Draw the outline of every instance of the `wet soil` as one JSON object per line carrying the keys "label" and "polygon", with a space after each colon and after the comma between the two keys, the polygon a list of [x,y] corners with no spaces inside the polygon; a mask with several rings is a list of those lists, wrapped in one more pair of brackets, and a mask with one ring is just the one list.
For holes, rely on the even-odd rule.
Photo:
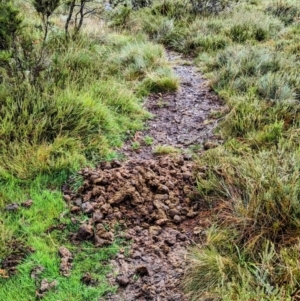
{"label": "wet soil", "polygon": [[179,289],[185,266],[186,247],[201,238],[201,233],[208,225],[208,218],[201,218],[200,211],[204,217],[205,208],[201,204],[199,197],[195,189],[195,179],[193,175],[194,164],[182,156],[172,157],[167,156],[149,160],[135,159],[127,161],[123,164],[117,161],[103,163],[96,169],[87,168],[81,171],[85,183],[75,194],[68,190],[64,190],[65,198],[69,200],[70,210],[75,216],[83,211],[89,218],[85,223],[80,225],[78,232],[73,235],[72,240],[76,242],[88,240],[93,242],[96,247],[101,247],[113,243],[115,237],[122,238],[128,241],[130,249],[126,254],[124,249],[111,263],[114,267],[112,274],[107,276],[112,285],[118,284],[120,288],[117,294],[111,295],[102,300],[118,301],[123,300],[183,300],[187,300]]}
{"label": "wet soil", "polygon": [[[179,54],[171,52],[167,54],[180,83],[180,87],[177,92],[152,94],[147,100],[145,106],[148,111],[153,114],[153,118],[148,122],[146,131],[138,132],[132,139],[128,141],[120,151],[123,154],[132,159],[148,159],[153,158],[153,151],[157,145],[170,145],[185,152],[193,148],[203,149],[207,145],[215,145],[221,142],[216,137],[213,132],[219,120],[214,116],[218,116],[217,112],[224,110],[219,98],[212,92],[207,80],[203,78],[190,61],[183,60]],[[153,144],[148,146],[143,142],[144,136],[149,136],[153,138]],[[139,142],[142,147],[137,150],[133,151],[132,146],[133,142]]]}
{"label": "wet soil", "polygon": [[[64,196],[70,206],[70,210],[74,217],[82,212],[89,217],[86,221],[72,237],[73,242],[87,240],[92,241],[97,248],[111,244],[117,236],[128,242],[129,250],[122,249],[117,257],[111,261],[113,272],[107,276],[111,284],[120,286],[117,292],[99,300],[122,301],[144,300],[163,301],[187,301],[188,297],[184,295],[181,289],[181,283],[184,273],[188,246],[205,238],[205,231],[210,223],[210,212],[195,190],[195,167],[188,152],[194,146],[199,146],[199,150],[216,146],[220,141],[214,135],[213,131],[218,121],[213,113],[224,109],[216,95],[212,93],[207,82],[191,64],[184,64],[179,55],[169,52],[169,58],[180,81],[180,89],[177,93],[154,94],[149,97],[145,106],[155,117],[148,122],[145,132],[139,132],[130,140],[119,151],[127,157],[127,161],[102,162],[96,169],[85,168],[80,173],[84,179],[84,185],[75,193],[65,187]],[[158,157],[153,155],[153,149],[158,145],[170,145],[183,151],[183,155]],[[147,146],[143,141],[145,136],[153,137],[153,145]],[[138,150],[133,150],[132,142],[139,142],[141,146]]]}

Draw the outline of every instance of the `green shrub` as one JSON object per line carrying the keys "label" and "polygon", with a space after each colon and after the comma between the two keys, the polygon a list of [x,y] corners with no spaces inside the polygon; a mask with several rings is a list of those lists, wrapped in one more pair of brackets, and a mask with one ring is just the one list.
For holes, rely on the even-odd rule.
{"label": "green shrub", "polygon": [[226,87],[230,87],[242,92],[246,91],[255,84],[251,77],[256,78],[271,72],[278,72],[284,65],[285,60],[282,56],[262,47],[229,47],[217,55],[213,67],[219,70],[214,80],[215,85],[218,89]]}
{"label": "green shrub", "polygon": [[13,40],[15,39],[16,35],[16,34],[20,28],[22,20],[19,16],[19,11],[15,8],[12,6],[11,1],[7,1],[1,0],[0,3],[0,9],[1,13],[0,18],[0,51],[3,50],[8,50],[11,48]]}

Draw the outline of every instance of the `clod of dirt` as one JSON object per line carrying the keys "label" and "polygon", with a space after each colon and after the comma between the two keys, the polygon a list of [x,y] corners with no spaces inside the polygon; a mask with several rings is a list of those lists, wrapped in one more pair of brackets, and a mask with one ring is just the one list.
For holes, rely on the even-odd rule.
{"label": "clod of dirt", "polygon": [[61,224],[51,226],[44,232],[48,234],[54,231],[55,230],[62,231],[68,226],[64,223],[59,223]]}
{"label": "clod of dirt", "polygon": [[21,206],[26,208],[30,208],[33,204],[33,200],[30,199],[26,201],[21,203]]}
{"label": "clod of dirt", "polygon": [[59,254],[61,258],[60,270],[62,275],[66,277],[70,276],[70,274],[72,266],[73,256],[71,252],[65,247],[61,246],[59,249]]}
{"label": "clod of dirt", "polygon": [[39,265],[35,267],[34,267],[31,272],[31,278],[33,279],[37,279],[40,274],[45,270],[45,267],[44,267],[40,265]]}
{"label": "clod of dirt", "polygon": [[94,286],[98,284],[98,281],[95,279],[94,278],[91,274],[87,272],[87,273],[84,274],[81,278],[81,282],[85,284],[85,285]]}
{"label": "clod of dirt", "polygon": [[15,211],[19,209],[19,205],[16,203],[10,203],[12,204],[8,204],[5,208],[6,211]]}
{"label": "clod of dirt", "polygon": [[126,287],[129,283],[130,281],[128,277],[124,275],[118,275],[116,278],[116,282],[121,286]]}
{"label": "clod of dirt", "polygon": [[92,226],[88,224],[84,224],[82,225],[81,225],[78,231],[76,238],[79,240],[87,240],[91,239],[94,235],[94,231]]}
{"label": "clod of dirt", "polygon": [[183,274],[185,263],[186,246],[190,244],[190,239],[195,239],[194,232],[188,225],[182,226],[186,222],[195,227],[194,223],[190,222],[199,214],[199,206],[187,196],[192,196],[195,200],[197,195],[193,187],[195,183],[192,170],[194,164],[181,156],[177,157],[162,157],[151,160],[132,160],[122,164],[102,164],[96,169],[85,168],[80,173],[85,180],[77,195],[73,195],[69,202],[70,208],[78,205],[78,199],[82,200],[81,211],[85,213],[85,204],[91,204],[94,210],[92,214],[86,212],[90,219],[80,226],[75,239],[79,240],[90,240],[98,247],[111,244],[116,234],[120,237],[121,233],[115,231],[117,225],[123,232],[123,237],[133,242],[129,257],[119,254],[118,259],[112,262],[115,267],[114,271],[119,276],[109,275],[109,281],[113,284],[119,284],[122,289],[115,295],[111,295],[107,300],[156,300],[156,295],[162,300],[186,300],[178,288],[180,280]]}
{"label": "clod of dirt", "polygon": [[49,291],[54,288],[58,285],[58,282],[55,280],[51,282],[46,279],[46,278],[41,281],[41,283],[40,287],[36,292],[36,296],[38,299],[42,299],[48,291]]}

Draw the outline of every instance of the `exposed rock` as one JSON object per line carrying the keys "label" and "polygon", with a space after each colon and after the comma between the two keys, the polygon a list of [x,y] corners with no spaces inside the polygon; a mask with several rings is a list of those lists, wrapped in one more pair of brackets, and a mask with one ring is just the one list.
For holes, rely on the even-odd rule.
{"label": "exposed rock", "polygon": [[15,211],[19,209],[19,205],[16,203],[12,203],[10,204],[5,207],[6,212],[7,211]]}

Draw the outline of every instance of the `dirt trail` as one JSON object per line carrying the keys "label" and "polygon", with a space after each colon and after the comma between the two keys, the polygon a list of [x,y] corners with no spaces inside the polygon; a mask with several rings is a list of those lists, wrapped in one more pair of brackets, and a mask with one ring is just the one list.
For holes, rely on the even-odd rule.
{"label": "dirt trail", "polygon": [[[153,114],[154,118],[148,122],[147,128],[144,132],[136,134],[135,138],[127,142],[121,150],[121,152],[131,159],[148,159],[153,158],[153,151],[157,145],[170,145],[180,149],[186,152],[192,147],[207,147],[218,142],[215,138],[213,132],[218,119],[214,118],[213,113],[222,110],[222,107],[217,96],[210,89],[208,83],[192,64],[192,61],[186,61],[182,60],[180,55],[175,53],[168,53],[169,60],[180,82],[180,88],[177,92],[161,94],[153,94],[147,99],[146,106],[147,110]],[[144,136],[149,136],[153,138],[153,144],[147,147],[143,141]],[[133,142],[140,142],[141,148],[133,152],[132,145]]]}
{"label": "dirt trail", "polygon": [[[149,111],[156,116],[148,122],[148,130],[136,135],[134,141],[128,141],[120,151],[126,155],[128,160],[123,163],[117,161],[101,163],[96,169],[85,168],[81,172],[85,182],[76,194],[66,188],[64,193],[74,215],[83,212],[89,217],[85,224],[81,224],[78,232],[74,234],[73,241],[90,240],[98,247],[111,244],[116,236],[129,241],[130,251],[123,251],[111,262],[114,271],[107,276],[112,285],[119,285],[118,293],[109,295],[99,300],[122,301],[146,300],[161,301],[188,301],[180,289],[180,285],[184,272],[187,247],[194,241],[201,239],[201,234],[209,223],[209,214],[194,189],[195,181],[193,174],[195,167],[187,151],[193,145],[204,144],[204,149],[218,143],[212,134],[218,120],[212,118],[212,112],[222,109],[217,97],[210,90],[206,82],[192,65],[178,63],[179,55],[168,54],[181,83],[180,91],[174,93],[151,95],[146,104]],[[171,145],[184,151],[184,155],[154,157],[153,148],[158,144]],[[146,135],[151,136],[154,140],[151,146],[143,144],[143,139]],[[141,147],[138,152],[132,149],[132,142],[141,142]]]}

